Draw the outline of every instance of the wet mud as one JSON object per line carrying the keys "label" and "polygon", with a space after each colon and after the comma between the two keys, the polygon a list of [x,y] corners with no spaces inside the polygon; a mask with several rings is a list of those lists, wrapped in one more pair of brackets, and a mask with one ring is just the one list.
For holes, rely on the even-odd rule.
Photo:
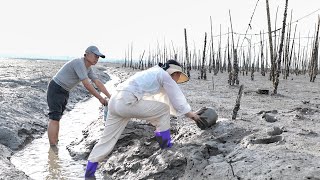
{"label": "wet mud", "polygon": [[[190,81],[180,86],[194,111],[203,107],[214,107],[219,117],[215,124],[206,130],[201,130],[193,121],[183,117],[171,118],[171,131],[174,144],[172,148],[164,150],[160,149],[153,135],[154,127],[142,120],[134,119],[130,121],[112,152],[99,167],[97,173],[106,179],[320,179],[320,152],[319,148],[320,110],[320,83],[310,83],[307,76],[296,76],[292,74],[290,80],[280,79],[277,95],[257,93],[257,88],[266,89],[272,91],[272,83],[268,80],[268,76],[261,76],[257,71],[253,82],[249,76],[239,76],[240,84],[244,84],[243,94],[240,109],[235,120],[231,119],[238,92],[240,86],[228,86],[228,74],[220,73],[216,76],[208,73],[208,80],[199,80],[197,72],[192,70]],[[70,155],[76,163],[85,161],[103,130],[104,123],[102,113],[100,118],[87,126],[82,132],[82,137],[75,139],[67,146]],[[122,81],[137,71],[127,68],[115,67],[107,67],[107,71],[118,76]],[[1,161],[6,164],[10,164],[10,155],[14,149],[19,149],[20,141],[16,140],[11,146],[1,146],[7,156],[2,156]],[[46,126],[44,122],[40,124],[39,129],[31,130],[38,126],[34,124],[19,134],[30,134],[43,131]],[[24,179],[28,179],[20,170],[14,173]],[[18,88],[23,85],[8,85],[7,88]],[[0,168],[9,178],[8,169]],[[34,116],[45,116],[42,110]],[[13,138],[20,139],[16,132]],[[0,175],[0,179],[7,176]],[[15,113],[23,111],[18,109]],[[0,114],[7,117],[5,113]]]}
{"label": "wet mud", "polygon": [[[212,80],[198,80],[196,72],[192,72],[190,82],[180,85],[193,109],[196,110],[202,107],[214,107],[219,117],[212,127],[202,130],[191,120],[181,117],[171,119],[171,128],[174,144],[172,148],[165,150],[160,149],[153,136],[154,128],[141,120],[133,119],[128,125],[113,151],[104,161],[98,171],[109,179],[124,179],[128,178],[139,179],[320,179],[320,152],[318,147],[319,143],[319,107],[320,99],[316,96],[320,93],[319,84],[308,82],[308,78],[304,76],[295,76],[290,80],[281,80],[277,95],[262,93],[257,93],[257,88],[262,87],[272,92],[272,85],[267,76],[256,75],[255,81],[251,81],[249,76],[240,76],[240,85],[244,84],[244,91],[238,116],[235,120],[231,120],[233,108],[235,104],[239,86],[227,86],[227,76],[223,74],[207,78],[214,80],[215,89],[212,88]],[[98,138],[92,138],[87,144],[82,142],[91,138],[84,138],[81,143],[73,142],[86,148],[86,152],[80,157],[85,159]],[[87,134],[98,134],[92,130],[101,127],[103,123],[97,123],[86,129]],[[119,71],[136,73],[129,69],[119,69]]]}

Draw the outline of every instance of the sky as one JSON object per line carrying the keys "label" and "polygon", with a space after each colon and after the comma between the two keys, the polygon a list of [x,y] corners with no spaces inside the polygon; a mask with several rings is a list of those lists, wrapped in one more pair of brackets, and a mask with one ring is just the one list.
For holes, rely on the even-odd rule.
{"label": "sky", "polygon": [[[184,28],[186,28],[188,37],[188,45],[192,48],[199,49],[203,48],[205,32],[210,38],[210,16],[212,20],[212,31],[214,36],[220,34],[220,26],[222,35],[231,30],[229,11],[231,15],[233,31],[244,34],[247,30],[249,35],[267,31],[266,0],[135,0],[57,0],[53,1],[43,0],[12,0],[0,2],[0,56],[10,55],[25,56],[60,56],[81,57],[88,46],[95,45],[110,59],[123,59],[130,46],[133,46],[133,58],[138,58],[144,51],[157,50],[157,45],[184,49]],[[312,36],[314,32],[320,10],[320,2],[316,0],[289,0],[288,15],[288,21],[292,13],[292,21],[300,19],[297,25],[297,32],[301,37]],[[274,29],[277,9],[278,7],[277,29],[281,26],[284,10],[285,0],[269,0],[272,25]],[[249,36],[252,43],[257,43],[259,39],[253,39],[260,36]],[[240,44],[248,44],[248,41],[244,41],[242,35],[239,39]],[[214,37],[214,45],[218,46],[219,37]],[[251,29],[247,27],[252,16]]]}

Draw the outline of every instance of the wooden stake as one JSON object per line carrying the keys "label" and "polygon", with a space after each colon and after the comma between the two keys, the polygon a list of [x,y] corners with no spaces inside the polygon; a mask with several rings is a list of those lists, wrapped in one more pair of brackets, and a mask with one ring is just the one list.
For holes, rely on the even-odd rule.
{"label": "wooden stake", "polygon": [[200,69],[201,73],[201,79],[202,79],[206,80],[207,77],[206,76],[205,61],[206,57],[206,44],[207,38],[207,34],[205,31],[205,36],[204,45],[203,54],[201,66],[201,71]]}
{"label": "wooden stake", "polygon": [[241,85],[239,89],[238,95],[237,97],[235,106],[233,110],[232,119],[235,120],[237,115],[238,110],[240,109],[240,103],[243,89],[243,85]]}
{"label": "wooden stake", "polygon": [[190,79],[190,73],[191,67],[189,59],[188,49],[187,36],[186,28],[184,28],[185,42],[186,57],[187,69],[187,74]]}
{"label": "wooden stake", "polygon": [[274,51],[273,47],[271,27],[270,14],[269,6],[269,2],[270,1],[266,0],[266,8],[267,12],[268,28],[269,41],[270,53],[271,68],[270,77],[270,81],[271,79],[273,83],[274,82],[275,76],[274,77],[275,66],[275,62],[274,55],[273,51]]}
{"label": "wooden stake", "polygon": [[284,17],[282,27],[281,40],[279,48],[279,51],[277,57],[277,67],[276,67],[277,69],[274,83],[272,84],[274,85],[273,94],[277,94],[277,90],[279,82],[279,75],[281,67],[281,62],[283,47],[283,43],[285,34],[286,20],[287,16],[288,0],[286,0],[284,15]]}

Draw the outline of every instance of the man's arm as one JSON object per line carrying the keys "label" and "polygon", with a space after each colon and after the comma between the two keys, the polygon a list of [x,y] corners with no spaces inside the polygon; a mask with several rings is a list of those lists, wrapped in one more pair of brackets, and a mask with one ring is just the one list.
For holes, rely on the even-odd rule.
{"label": "man's arm", "polygon": [[111,96],[107,89],[106,89],[104,85],[99,79],[97,79],[93,80],[93,81],[99,90],[103,93],[110,99]]}
{"label": "man's arm", "polygon": [[106,105],[107,103],[107,102],[96,90],[89,81],[88,77],[87,79],[82,80],[82,82],[85,88],[94,96],[99,100],[101,104]]}

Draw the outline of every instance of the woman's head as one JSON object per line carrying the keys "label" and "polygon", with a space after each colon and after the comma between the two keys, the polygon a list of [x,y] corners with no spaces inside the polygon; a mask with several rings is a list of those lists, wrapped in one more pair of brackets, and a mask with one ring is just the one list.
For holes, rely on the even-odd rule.
{"label": "woman's head", "polygon": [[183,74],[181,64],[174,60],[169,60],[164,64],[159,64],[159,66],[160,66],[171,75],[172,79],[176,81],[178,83],[183,83],[188,81],[189,80],[188,76],[184,73]]}

